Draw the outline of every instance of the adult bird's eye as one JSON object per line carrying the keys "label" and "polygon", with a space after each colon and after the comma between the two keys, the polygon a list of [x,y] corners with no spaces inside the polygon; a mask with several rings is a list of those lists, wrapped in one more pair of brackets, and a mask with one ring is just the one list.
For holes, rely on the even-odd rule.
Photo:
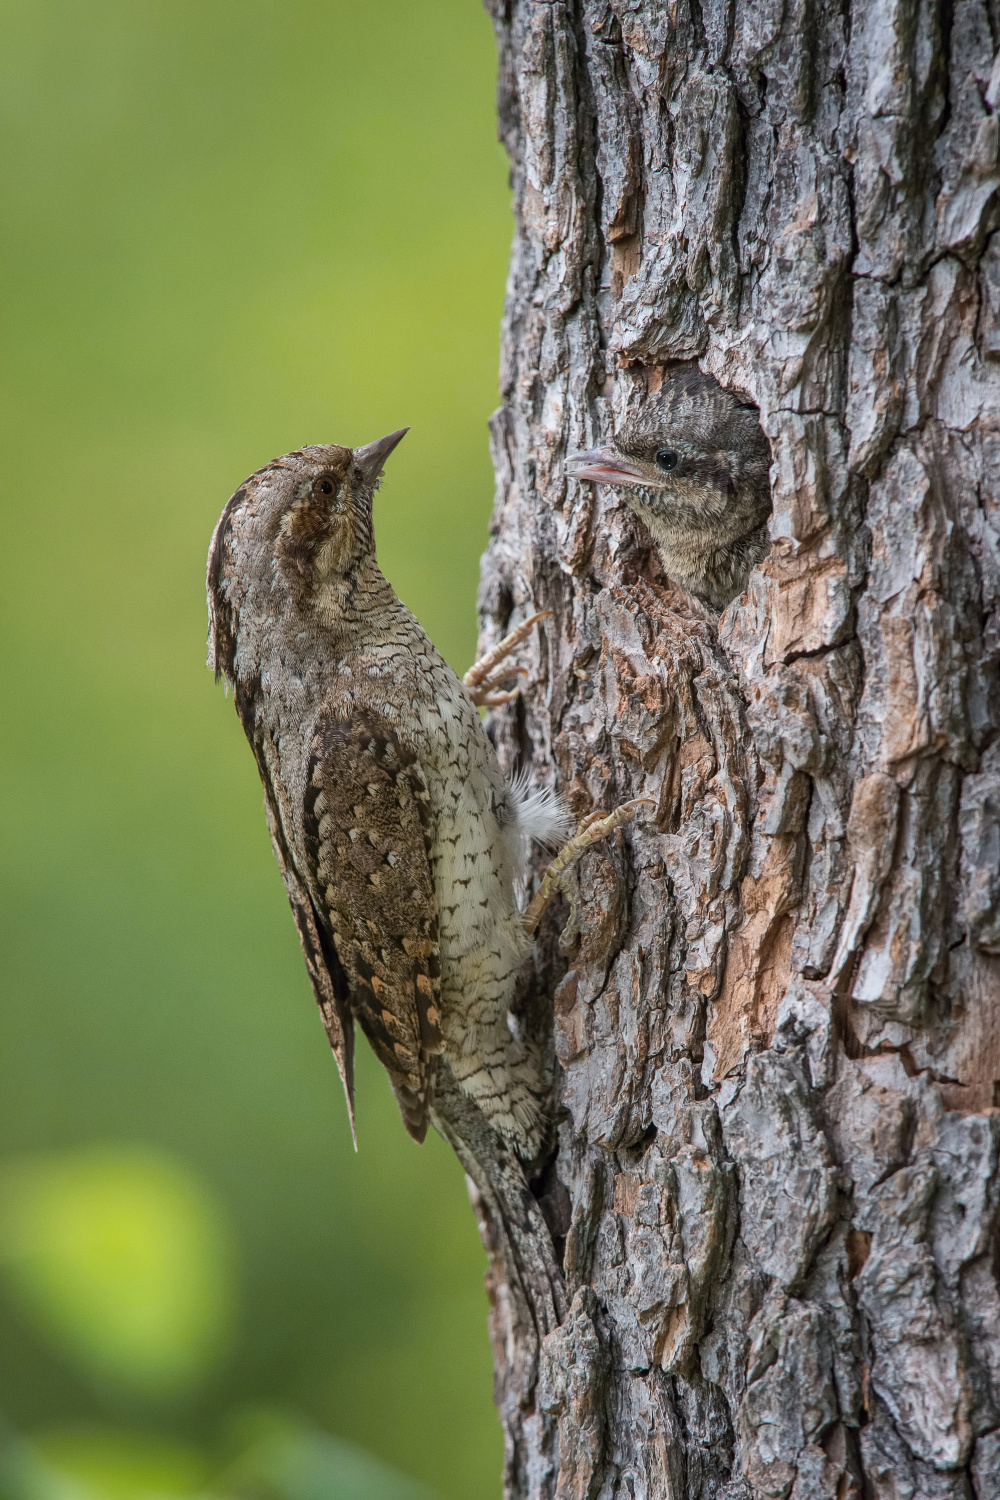
{"label": "adult bird's eye", "polygon": [[323,479],[319,485],[320,492],[325,495],[329,495],[333,493],[334,489],[333,483],[328,479]]}
{"label": "adult bird's eye", "polygon": [[655,456],[655,460],[658,467],[667,472],[671,471],[676,468],[678,461],[678,455],[675,451],[665,448],[658,451]]}

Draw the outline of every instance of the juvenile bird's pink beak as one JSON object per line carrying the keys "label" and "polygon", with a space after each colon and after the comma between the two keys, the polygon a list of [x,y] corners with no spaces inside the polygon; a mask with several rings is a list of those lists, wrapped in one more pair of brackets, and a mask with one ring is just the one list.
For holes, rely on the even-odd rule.
{"label": "juvenile bird's pink beak", "polygon": [[410,429],[407,427],[396,431],[378,440],[353,450],[355,466],[366,483],[371,483],[377,478],[391,453]]}
{"label": "juvenile bird's pink beak", "polygon": [[565,473],[575,479],[615,485],[641,485],[648,482],[642,474],[621,457],[612,446],[569,454],[565,461]]}

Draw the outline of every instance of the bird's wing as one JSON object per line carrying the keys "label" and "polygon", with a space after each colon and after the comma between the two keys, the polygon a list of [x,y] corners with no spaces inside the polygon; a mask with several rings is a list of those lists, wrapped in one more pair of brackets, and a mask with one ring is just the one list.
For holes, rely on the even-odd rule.
{"label": "bird's wing", "polygon": [[350,1006],[348,981],[308,890],[300,879],[288,847],[266,758],[260,753],[256,740],[252,740],[264,789],[267,820],[274,850],[293,912],[308,973],[344,1087],[353,1139],[357,1145],[353,1097],[354,1027]]}
{"label": "bird's wing", "polygon": [[[418,1141],[424,1138],[433,1091],[434,1055],[441,1051],[438,916],[430,859],[430,806],[426,784],[416,757],[401,744],[390,727],[376,716],[355,711],[346,719],[329,710],[319,719],[311,748],[304,814],[306,853],[314,903],[323,918],[321,938],[335,949],[334,962],[346,980],[350,1008],[390,1076],[408,1132]],[[350,1096],[352,1081],[338,1051],[338,1060]],[[339,1039],[327,1023],[335,1053]],[[307,965],[311,958],[303,935]]]}

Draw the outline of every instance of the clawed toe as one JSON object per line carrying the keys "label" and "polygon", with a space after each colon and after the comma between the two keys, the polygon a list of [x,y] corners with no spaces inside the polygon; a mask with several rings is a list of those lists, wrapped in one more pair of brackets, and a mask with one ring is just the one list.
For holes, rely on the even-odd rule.
{"label": "clawed toe", "polygon": [[540,620],[551,617],[551,611],[542,611],[531,616],[506,635],[501,641],[474,664],[464,676],[463,682],[475,705],[487,707],[499,706],[517,697],[520,691],[520,684],[506,690],[503,686],[518,676],[527,678],[529,670],[521,663],[508,660],[515,649],[525,639]]}
{"label": "clawed toe", "polygon": [[655,800],[648,798],[637,798],[621,805],[609,814],[599,810],[588,815],[582,821],[577,832],[554,857],[547,868],[536,893],[524,914],[524,925],[529,935],[534,933],[545,911],[558,894],[564,893],[564,878],[569,868],[592,845],[606,838],[620,827],[633,820],[643,806],[655,808]]}

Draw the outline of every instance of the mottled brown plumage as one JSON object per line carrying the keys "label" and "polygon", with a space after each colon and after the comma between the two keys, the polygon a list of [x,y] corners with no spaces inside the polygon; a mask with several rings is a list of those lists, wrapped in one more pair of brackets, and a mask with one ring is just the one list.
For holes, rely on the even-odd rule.
{"label": "mottled brown plumage", "polygon": [[357,451],[333,445],[305,448],[268,464],[241,486],[223,511],[209,553],[210,665],[229,682],[264,785],[269,825],[315,992],[343,1079],[353,1122],[353,1025],[357,1019],[389,1075],[408,1129],[417,1140],[425,1135],[440,1058],[497,1132],[525,1156],[536,1151],[543,1127],[545,1086],[534,1063],[508,1028],[508,1009],[528,941],[513,895],[532,837],[559,833],[565,818],[556,801],[503,776],[472,699],[380,572],[375,557],[371,501],[384,460],[404,434],[399,432]]}
{"label": "mottled brown plumage", "polygon": [[770,450],[755,407],[741,402],[710,376],[688,367],[673,376],[629,418],[608,446],[568,456],[565,470],[571,477],[620,487],[627,502],[648,527],[658,545],[666,571],[710,606],[721,610],[745,588],[750,571],[766,556],[770,546],[767,524],[771,509],[769,480]]}
{"label": "mottled brown plumage", "polygon": [[389,1074],[407,1127],[421,1139],[426,1127],[430,1059],[441,1051],[438,919],[431,867],[432,833],[428,790],[415,756],[375,718],[359,711],[346,721],[332,707],[317,720],[310,756],[304,820],[306,857],[353,1000],[353,1013]]}

